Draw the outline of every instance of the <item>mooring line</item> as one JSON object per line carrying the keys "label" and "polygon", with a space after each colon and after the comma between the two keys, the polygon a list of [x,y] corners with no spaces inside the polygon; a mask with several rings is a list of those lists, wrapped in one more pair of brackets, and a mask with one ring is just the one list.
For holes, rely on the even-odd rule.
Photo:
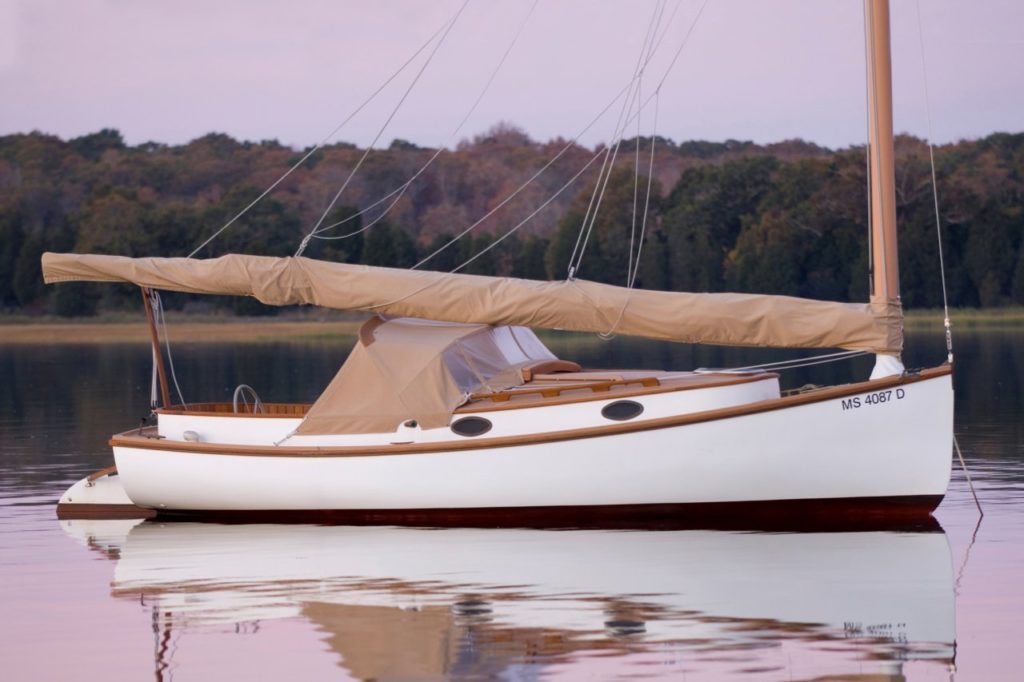
{"label": "mooring line", "polygon": [[964,473],[977,508],[981,517],[984,517],[984,513],[978,497],[975,490],[974,486],[959,445],[955,435],[953,437],[953,443]]}

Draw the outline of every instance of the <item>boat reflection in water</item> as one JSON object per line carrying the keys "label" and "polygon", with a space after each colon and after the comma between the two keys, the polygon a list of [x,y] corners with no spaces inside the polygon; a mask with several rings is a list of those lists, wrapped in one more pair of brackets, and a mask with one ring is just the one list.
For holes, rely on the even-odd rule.
{"label": "boat reflection in water", "polygon": [[[741,672],[755,679],[796,679],[841,674],[846,679],[902,679],[907,665],[931,666],[938,673],[955,660],[955,614],[950,550],[944,532],[855,532],[767,533],[708,531],[571,531],[205,524],[64,520],[66,531],[115,560],[113,596],[142,600],[152,611],[158,639],[173,629],[179,640],[212,624],[251,625],[278,619],[302,619],[314,625],[348,674],[361,679],[441,679],[502,676],[642,674],[671,677],[687,672]],[[158,673],[168,662],[156,660]],[[157,646],[158,659],[168,652]]]}

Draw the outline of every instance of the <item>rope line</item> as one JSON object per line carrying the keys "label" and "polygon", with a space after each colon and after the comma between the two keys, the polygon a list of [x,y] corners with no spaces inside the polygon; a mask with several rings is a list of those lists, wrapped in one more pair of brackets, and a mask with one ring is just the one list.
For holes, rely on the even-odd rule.
{"label": "rope line", "polygon": [[[639,239],[636,251],[635,263],[632,268],[632,274],[627,273],[627,295],[614,323],[608,331],[597,334],[601,339],[608,340],[614,338],[615,331],[622,320],[631,298],[630,293],[633,289],[639,268],[649,211],[651,193],[653,181],[653,169],[656,141],[656,134],[660,99],[656,95],[655,100],[654,114],[651,138],[651,146],[647,178],[647,186]],[[632,244],[629,256],[631,262],[633,261]]]}
{"label": "rope line", "polygon": [[[482,101],[522,34],[539,1],[534,1],[513,38],[489,76],[484,86],[469,109],[447,139],[407,181],[380,199],[354,214],[338,222],[314,230],[312,237],[323,240],[335,240],[349,238],[365,232],[381,221],[395,206],[415,180],[425,172],[460,132]],[[371,209],[383,203],[396,194],[399,195],[384,210],[367,225],[350,233],[339,235],[323,236],[324,232],[339,226],[367,213]]]}
{"label": "rope line", "polygon": [[495,247],[522,227],[545,208],[566,189],[574,183],[597,159],[599,155],[594,155],[583,167],[553,194],[543,202],[532,212],[526,217],[500,237],[477,253],[450,271],[453,273],[458,272]]}
{"label": "rope line", "polygon": [[445,23],[436,31],[394,72],[367,98],[340,123],[307,152],[255,199],[251,202],[213,234],[187,255],[191,258],[215,239],[276,188],[288,177],[308,160],[313,154],[321,149],[359,113],[368,105],[430,45],[442,31]]}
{"label": "rope line", "polygon": [[769,369],[784,370],[839,361],[869,354],[867,351],[841,351],[833,353],[817,355],[806,358],[798,358],[768,363],[764,363],[734,368],[730,368],[730,371],[747,371]]}
{"label": "rope line", "polygon": [[979,513],[980,517],[984,517],[984,512],[981,505],[968,470],[958,442],[954,434],[953,441],[954,447],[958,457],[970,490]]}
{"label": "rope line", "polygon": [[297,257],[301,255],[307,247],[312,236],[321,225],[335,205],[377,143],[416,85],[440,48],[444,43],[451,30],[468,4],[469,0],[465,0],[448,24],[417,73],[380,128],[377,133],[343,183],[325,209],[311,231],[304,237],[294,255]]}
{"label": "rope line", "polygon": [[[625,87],[617,93],[602,110],[557,153],[536,172],[483,216],[432,253],[413,265],[411,269],[417,269],[437,255],[455,243],[460,239],[492,216],[509,203],[572,148],[576,145],[580,137],[588,132],[627,91]],[[603,149],[598,155],[604,153]]]}
{"label": "rope line", "polygon": [[[631,90],[632,80],[619,90],[592,120],[567,142],[565,146],[557,153],[541,168],[506,197],[497,205],[481,218],[412,267],[411,269],[417,269],[437,255],[448,248],[500,210],[509,203],[572,148],[578,144],[579,139],[589,131],[615,104],[621,98],[625,96]],[[671,24],[674,20],[680,6],[678,1],[671,15],[668,23],[656,45],[655,51],[667,35]],[[700,11],[690,28],[691,33],[696,22],[709,0],[705,0]],[[667,71],[659,84],[663,84],[668,75]],[[645,101],[644,106],[651,100],[649,96]]]}
{"label": "rope line", "polygon": [[173,383],[182,405],[187,411],[187,405],[178,381],[176,375],[169,336],[166,323],[164,307],[162,303],[162,299],[158,291],[152,289],[153,299],[153,303],[156,323],[162,332],[163,337],[168,360],[168,365]]}
{"label": "rope line", "polygon": [[[560,188],[525,218],[504,234],[479,252],[451,270],[450,273],[455,273],[460,271],[508,238],[545,208],[566,189],[574,183],[599,157],[600,153],[594,155],[581,169]],[[409,299],[433,286],[436,282],[425,285],[415,290],[384,303],[367,307],[366,310],[373,310],[393,305]],[[459,238],[458,236],[430,255],[423,259],[422,263],[431,258]],[[463,234],[473,227],[468,228]]]}
{"label": "rope line", "polygon": [[[870,154],[871,146],[871,115],[869,90],[871,81],[869,61],[866,56],[865,61],[864,116],[865,130],[865,181],[866,193],[865,197],[866,207],[868,278],[869,294],[874,294],[874,276],[873,222]],[[869,52],[868,37],[867,15],[864,14],[864,26],[865,56]]]}
{"label": "rope line", "polygon": [[[610,179],[625,130],[630,123],[634,100],[639,100],[639,95],[634,93],[644,72],[650,61],[650,51],[649,46],[654,40],[660,19],[659,8],[665,7],[656,5],[647,28],[628,88],[628,92],[617,120],[609,146],[605,150],[605,156],[585,214],[568,264],[567,279],[574,279],[581,264],[584,252],[597,219],[597,215]],[[638,124],[640,110],[638,106],[637,116]]]}
{"label": "rope line", "polygon": [[[627,288],[632,288],[632,284],[635,280],[642,246],[649,205],[653,166],[653,159],[657,126],[659,100],[656,95],[651,137],[651,162],[647,173],[648,183],[644,206],[643,219],[635,263],[633,257],[634,236],[637,217],[637,207],[640,172],[640,155],[642,127],[641,123],[642,119],[640,115],[637,116],[637,122],[636,149],[634,165],[634,193],[630,241],[627,264]],[[638,115],[641,98],[642,81],[638,81],[637,93],[638,107]],[[660,24],[668,0],[662,5],[659,17]],[[654,54],[650,49],[647,56],[648,62]],[[651,50],[656,46],[652,43]]]}
{"label": "rope line", "polygon": [[943,301],[945,338],[947,351],[947,362],[952,363],[954,358],[947,292],[946,275],[944,262],[942,229],[937,186],[937,179],[934,148],[932,141],[933,135],[924,40],[920,6],[920,1],[916,0],[915,4],[917,16],[918,33],[923,75],[922,79],[924,94],[927,125],[927,131],[931,178],[936,226],[936,230],[940,268],[940,277]]}
{"label": "rope line", "polygon": [[[682,53],[689,42],[695,28],[699,22],[711,0],[704,0],[696,13],[685,34],[652,94],[644,99],[638,110],[633,116],[639,116],[655,96],[659,94],[662,87],[672,72]],[[570,261],[570,271],[567,279],[573,279],[579,267],[573,268]],[[631,116],[623,125],[628,125],[632,120]],[[667,34],[668,28],[667,26],[663,34],[663,38]],[[626,88],[631,91],[632,87],[632,82]],[[660,39],[655,47],[655,52],[660,44]],[[676,16],[674,11],[672,17]]]}
{"label": "rope line", "polygon": [[[576,144],[579,138],[591,129],[621,97],[628,95],[632,88],[632,79],[603,107],[601,111],[554,156],[542,167],[498,204],[481,218],[410,268],[417,269],[462,238],[511,201]],[[450,272],[457,272],[496,246],[535,215],[581,175],[606,150],[602,150],[595,155],[588,164],[536,210],[507,233],[475,255],[455,268]],[[654,92],[644,100],[641,109],[657,96],[686,44],[710,0],[704,0],[688,29],[680,46],[677,50]],[[387,307],[406,300],[430,288],[434,284],[427,284],[420,288],[386,302],[366,308],[370,310]],[[669,31],[667,25],[655,47],[655,51]],[[670,25],[679,7],[678,3],[669,20]],[[633,122],[631,116],[625,124]]]}
{"label": "rope line", "polygon": [[644,202],[644,210],[641,223],[641,230],[636,255],[636,263],[633,269],[633,275],[629,283],[629,288],[633,288],[639,267],[645,236],[647,223],[649,215],[650,200],[653,182],[653,171],[660,103],[660,95],[656,91],[652,129],[650,154],[648,168],[648,181],[646,194]]}

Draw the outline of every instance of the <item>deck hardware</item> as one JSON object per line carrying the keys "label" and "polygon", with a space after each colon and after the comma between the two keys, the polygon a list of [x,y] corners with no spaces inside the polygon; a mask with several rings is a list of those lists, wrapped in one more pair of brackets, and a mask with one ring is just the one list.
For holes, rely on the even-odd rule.
{"label": "deck hardware", "polygon": [[644,406],[638,402],[630,400],[620,400],[608,404],[603,407],[601,411],[602,416],[608,419],[616,421],[626,421],[634,418],[642,414],[644,410]]}
{"label": "deck hardware", "polygon": [[469,416],[458,420],[452,423],[451,430],[455,433],[462,436],[471,437],[482,435],[491,430],[492,426],[491,421],[481,417],[473,416]]}

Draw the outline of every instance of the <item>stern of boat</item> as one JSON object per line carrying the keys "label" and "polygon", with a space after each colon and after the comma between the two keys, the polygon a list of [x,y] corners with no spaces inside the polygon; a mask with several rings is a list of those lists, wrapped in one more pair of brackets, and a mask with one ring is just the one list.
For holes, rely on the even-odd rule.
{"label": "stern of boat", "polygon": [[56,511],[58,519],[139,519],[152,518],[157,514],[154,510],[138,506],[127,496],[115,467],[108,467],[81,479],[68,488],[58,501]]}

